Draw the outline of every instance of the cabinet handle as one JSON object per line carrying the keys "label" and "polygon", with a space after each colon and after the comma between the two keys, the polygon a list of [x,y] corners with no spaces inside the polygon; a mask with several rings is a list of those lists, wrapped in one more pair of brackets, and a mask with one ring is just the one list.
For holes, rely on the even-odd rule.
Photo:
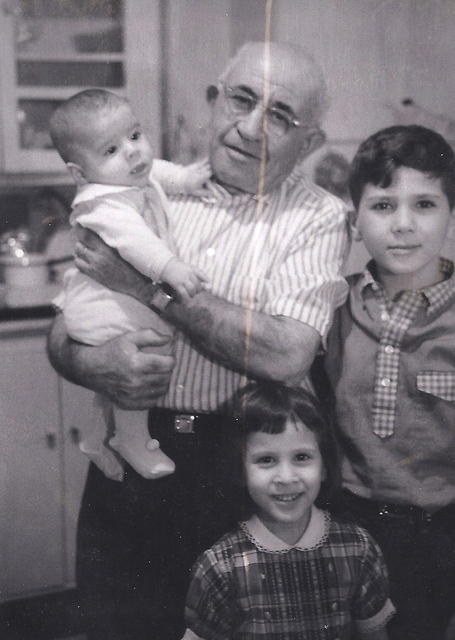
{"label": "cabinet handle", "polygon": [[79,444],[81,438],[80,437],[80,432],[78,428],[73,426],[69,428],[69,433],[71,441],[71,442],[75,444]]}
{"label": "cabinet handle", "polygon": [[47,433],[46,436],[46,442],[49,449],[54,449],[56,446],[57,439],[55,434],[53,433]]}

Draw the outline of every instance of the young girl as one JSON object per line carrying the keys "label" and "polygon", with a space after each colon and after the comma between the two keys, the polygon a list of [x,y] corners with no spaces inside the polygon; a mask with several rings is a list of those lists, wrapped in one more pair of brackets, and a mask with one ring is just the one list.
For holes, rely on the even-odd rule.
{"label": "young girl", "polygon": [[235,453],[242,466],[242,477],[247,489],[250,511],[249,518],[203,553],[195,564],[186,604],[187,630],[183,640],[217,640],[267,638],[319,640],[323,638],[383,640],[387,638],[386,623],[395,611],[389,598],[386,569],[379,548],[367,532],[355,525],[336,521],[327,512],[315,506],[315,501],[333,488],[337,472],[336,448],[315,399],[303,390],[270,383],[249,383],[234,400]]}

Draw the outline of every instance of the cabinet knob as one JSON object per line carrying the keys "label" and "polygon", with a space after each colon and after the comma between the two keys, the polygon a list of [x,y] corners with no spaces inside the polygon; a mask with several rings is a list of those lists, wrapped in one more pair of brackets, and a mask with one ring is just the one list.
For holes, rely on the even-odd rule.
{"label": "cabinet knob", "polygon": [[53,433],[47,433],[46,436],[46,442],[49,449],[54,449],[56,446],[57,439],[55,434]]}
{"label": "cabinet knob", "polygon": [[80,432],[78,428],[73,426],[69,428],[69,433],[71,441],[75,444],[79,444],[81,439],[80,436]]}

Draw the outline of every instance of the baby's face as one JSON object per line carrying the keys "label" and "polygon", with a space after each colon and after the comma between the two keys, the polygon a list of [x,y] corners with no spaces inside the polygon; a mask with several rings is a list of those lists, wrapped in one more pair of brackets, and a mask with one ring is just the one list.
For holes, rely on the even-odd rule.
{"label": "baby's face", "polygon": [[153,158],[151,146],[131,108],[125,103],[113,108],[107,108],[89,118],[83,134],[81,143],[83,150],[78,163],[81,167],[85,178],[88,182],[126,186],[132,186],[141,187],[147,184]]}

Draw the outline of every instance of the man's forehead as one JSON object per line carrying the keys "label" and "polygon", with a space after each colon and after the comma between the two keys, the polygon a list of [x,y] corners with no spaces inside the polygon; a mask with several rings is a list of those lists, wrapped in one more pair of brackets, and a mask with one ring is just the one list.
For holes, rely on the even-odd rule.
{"label": "man's forehead", "polygon": [[230,86],[242,86],[250,89],[257,95],[262,96],[266,91],[270,97],[270,101],[278,101],[289,105],[296,113],[303,107],[306,94],[300,71],[292,66],[286,56],[276,54],[271,56],[269,61],[264,55],[258,55],[241,58],[225,78],[225,82]]}

